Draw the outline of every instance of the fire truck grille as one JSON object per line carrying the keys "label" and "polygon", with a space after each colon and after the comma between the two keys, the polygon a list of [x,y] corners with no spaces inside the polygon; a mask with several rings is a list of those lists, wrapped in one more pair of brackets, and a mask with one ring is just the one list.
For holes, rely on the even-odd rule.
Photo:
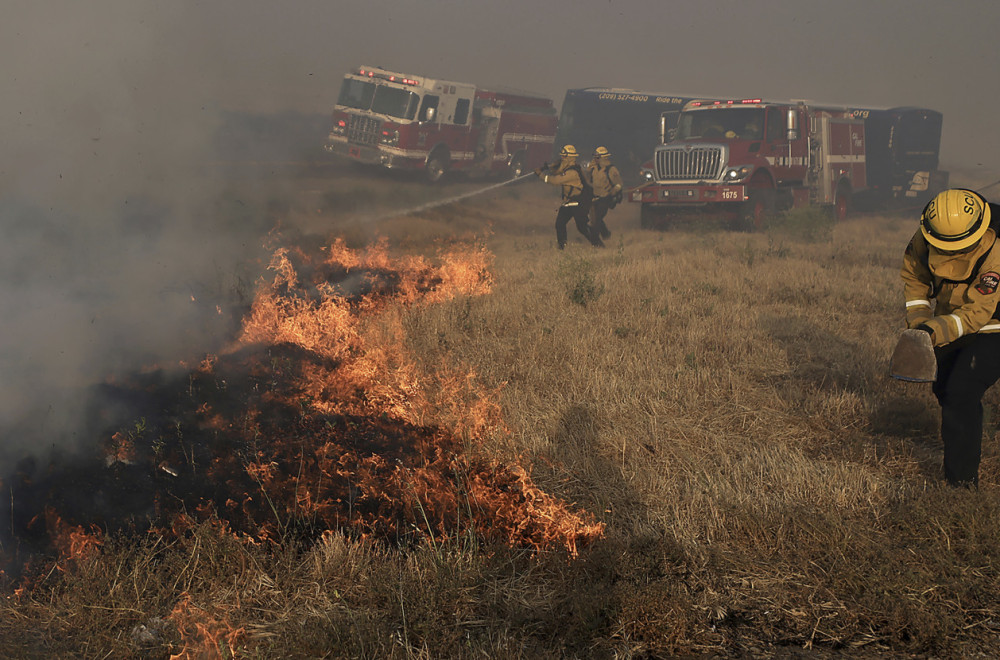
{"label": "fire truck grille", "polygon": [[662,149],[656,151],[655,160],[656,176],[658,180],[717,180],[721,175],[721,169],[723,161],[721,147],[710,146],[708,147],[694,147],[689,149],[682,147],[670,147]]}
{"label": "fire truck grille", "polygon": [[347,131],[347,135],[349,142],[358,144],[371,145],[378,145],[381,128],[381,122],[374,118],[361,115],[350,115]]}

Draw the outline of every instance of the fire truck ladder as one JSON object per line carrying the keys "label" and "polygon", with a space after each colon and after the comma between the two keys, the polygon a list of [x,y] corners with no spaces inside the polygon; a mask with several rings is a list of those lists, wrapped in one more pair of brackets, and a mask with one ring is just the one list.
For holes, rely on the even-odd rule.
{"label": "fire truck ladder", "polygon": [[818,187],[820,182],[822,158],[822,144],[816,131],[809,133],[808,147],[809,155],[809,163],[807,173],[807,183],[809,194],[809,201],[810,205],[816,205],[819,201]]}

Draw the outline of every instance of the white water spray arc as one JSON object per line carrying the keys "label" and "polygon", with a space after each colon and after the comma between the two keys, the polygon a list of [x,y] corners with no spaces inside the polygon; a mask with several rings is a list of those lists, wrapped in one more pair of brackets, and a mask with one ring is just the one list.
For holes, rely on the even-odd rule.
{"label": "white water spray arc", "polygon": [[505,181],[487,186],[483,188],[461,194],[447,198],[423,204],[407,209],[388,212],[373,219],[378,221],[402,215],[408,215],[425,211],[434,208],[454,203],[479,194],[511,184],[534,174],[530,172]]}

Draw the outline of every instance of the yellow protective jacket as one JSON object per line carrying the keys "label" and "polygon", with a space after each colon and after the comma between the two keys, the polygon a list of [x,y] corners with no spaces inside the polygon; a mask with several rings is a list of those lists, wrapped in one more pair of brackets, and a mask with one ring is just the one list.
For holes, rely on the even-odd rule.
{"label": "yellow protective jacket", "polygon": [[919,229],[906,247],[901,274],[904,282],[907,328],[913,328],[922,324],[932,329],[932,341],[935,346],[942,346],[970,333],[1000,331],[1000,320],[996,319],[1000,298],[1000,247],[995,230],[990,227],[974,250],[965,254],[947,255],[928,245]]}
{"label": "yellow protective jacket", "polygon": [[542,171],[539,176],[543,181],[552,185],[559,185],[562,189],[562,205],[577,205],[581,203],[589,203],[590,199],[584,199],[584,194],[585,185],[581,168],[575,162],[571,163],[561,162],[556,170],[548,172]]}
{"label": "yellow protective jacket", "polygon": [[601,158],[592,160],[588,167],[588,171],[592,182],[595,198],[608,197],[623,189],[623,183],[621,175],[617,167],[612,164],[609,158]]}

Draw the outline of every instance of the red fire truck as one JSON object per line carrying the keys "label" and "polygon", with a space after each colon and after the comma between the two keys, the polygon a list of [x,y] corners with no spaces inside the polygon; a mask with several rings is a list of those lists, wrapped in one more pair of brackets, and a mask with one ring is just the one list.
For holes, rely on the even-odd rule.
{"label": "red fire truck", "polygon": [[[640,216],[643,227],[662,226],[684,211],[722,211],[742,230],[759,229],[769,215],[777,211],[809,205],[828,206],[839,220],[848,215],[855,199],[871,199],[877,182],[907,176],[927,183],[927,178],[905,170],[907,163],[900,158],[865,158],[876,145],[868,145],[866,125],[875,119],[890,121],[889,111],[813,106],[804,102],[768,102],[761,99],[690,101],[682,110],[669,143],[665,129],[661,131],[661,145],[655,148],[653,161],[645,172],[646,183],[630,191],[629,200],[641,204]],[[922,142],[924,150],[933,141],[933,164],[923,158],[922,164],[936,169],[941,114],[917,109],[904,109],[912,134],[920,130],[935,134]],[[901,184],[884,188],[886,195],[904,195]],[[923,185],[925,194],[934,194],[930,188],[941,185],[941,177],[933,177],[934,185]],[[928,121],[915,122],[916,111]],[[879,171],[868,171],[874,163]]]}
{"label": "red fire truck", "polygon": [[393,169],[422,170],[430,181],[436,182],[450,171],[462,171],[471,175],[503,174],[515,177],[545,162],[552,152],[557,120],[552,100],[528,93],[497,89],[484,89],[471,84],[451,82],[385,70],[381,68],[362,66],[346,75],[332,116],[333,124],[325,147],[327,151],[358,161]]}

